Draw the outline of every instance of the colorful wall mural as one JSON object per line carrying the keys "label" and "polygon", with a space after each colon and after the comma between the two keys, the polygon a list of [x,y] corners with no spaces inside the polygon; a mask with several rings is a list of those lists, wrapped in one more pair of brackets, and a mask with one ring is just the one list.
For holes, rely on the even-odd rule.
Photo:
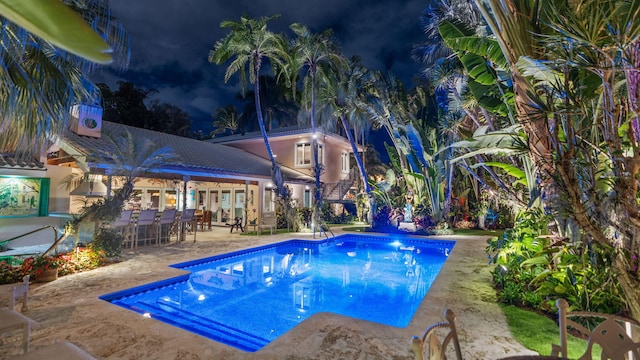
{"label": "colorful wall mural", "polygon": [[0,217],[48,216],[48,199],[49,195],[50,179],[46,178],[36,178],[13,176],[0,176]]}

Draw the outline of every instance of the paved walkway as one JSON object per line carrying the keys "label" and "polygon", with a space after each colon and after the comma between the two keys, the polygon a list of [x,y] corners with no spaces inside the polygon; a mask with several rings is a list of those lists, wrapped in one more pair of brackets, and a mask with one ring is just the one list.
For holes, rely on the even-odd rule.
{"label": "paved walkway", "polygon": [[[145,317],[98,299],[101,295],[181,274],[181,270],[167,267],[171,264],[290,239],[313,239],[311,234],[296,233],[258,236],[229,233],[229,227],[216,227],[210,231],[196,233],[196,242],[190,234],[186,241],[124,251],[124,261],[91,271],[65,276],[51,283],[33,284],[30,295],[30,310],[25,314],[41,324],[32,334],[32,348],[39,348],[58,341],[70,341],[101,359],[412,359],[408,344],[413,335],[420,335],[429,324],[442,320],[443,311],[448,307],[456,312],[461,345],[465,359],[497,359],[501,357],[531,353],[516,342],[509,333],[504,315],[496,303],[495,293],[490,284],[491,267],[486,264],[486,237],[438,237],[456,240],[456,244],[449,257],[409,325],[404,328],[397,328],[327,313],[316,314],[257,352],[248,353]],[[0,359],[8,359],[19,353],[18,336],[0,338]],[[1,285],[0,292],[5,291],[10,287]],[[336,236],[344,232],[334,229]]]}

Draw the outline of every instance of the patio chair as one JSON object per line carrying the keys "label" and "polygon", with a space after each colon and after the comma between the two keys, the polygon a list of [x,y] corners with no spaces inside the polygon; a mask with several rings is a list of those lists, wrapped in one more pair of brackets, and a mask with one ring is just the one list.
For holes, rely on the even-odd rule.
{"label": "patio chair", "polygon": [[[416,360],[425,360],[425,350],[428,350],[427,357],[428,360],[442,360],[447,359],[445,355],[447,346],[451,341],[453,343],[457,360],[462,360],[462,356],[456,329],[455,324],[455,314],[451,309],[445,309],[444,316],[447,321],[435,323],[428,327],[421,338],[414,336],[411,341],[411,350],[414,352]],[[438,339],[437,334],[438,329],[449,329],[442,342]]]}
{"label": "patio chair", "polygon": [[198,223],[199,228],[203,231],[204,231],[206,227],[207,230],[211,230],[212,224],[212,211],[208,210],[203,210],[201,214],[197,217]]}
{"label": "patio chair", "polygon": [[277,220],[275,212],[271,211],[272,212],[263,212],[261,217],[260,222],[257,227],[260,232],[264,229],[269,229],[271,235],[272,235],[277,226]]}
{"label": "patio chair", "polygon": [[[559,356],[568,357],[567,350],[567,329],[569,328],[588,339],[586,351],[582,356],[577,359],[581,360],[592,359],[592,349],[594,344],[599,345],[602,350],[601,359],[624,359],[626,358],[640,359],[640,342],[637,341],[638,337],[637,331],[640,325],[637,321],[617,315],[582,311],[568,311],[569,305],[565,299],[559,299],[555,302],[558,309],[558,319],[560,335],[560,345],[552,344],[552,355]],[[597,325],[591,330],[579,323],[578,319],[593,320],[598,321]],[[634,335],[634,327],[636,331]],[[633,354],[627,357],[624,356]]]}
{"label": "patio chair", "polygon": [[15,309],[16,300],[21,298],[22,304],[22,311],[26,311],[28,307],[29,276],[25,276],[22,283],[13,287],[9,298],[9,307],[7,308],[0,309],[0,333],[6,333],[18,330],[22,330],[22,344],[23,352],[27,353],[29,349],[30,336],[31,328],[38,326],[38,323],[17,311]]}
{"label": "patio chair", "polygon": [[185,240],[186,235],[189,231],[193,231],[194,235],[194,242],[196,241],[197,223],[195,213],[196,209],[186,209],[181,213],[180,224],[180,233],[179,231],[180,241]]}
{"label": "patio chair", "polygon": [[239,217],[236,217],[233,224],[226,224],[230,226],[230,233],[232,233],[234,228],[239,231],[244,232],[244,229],[242,224],[243,218]]}
{"label": "patio chair", "polygon": [[119,218],[112,223],[110,227],[120,232],[124,237],[124,244],[128,244],[129,246],[133,248],[134,242],[133,225],[132,220],[133,210],[123,210]]}
{"label": "patio chair", "polygon": [[[136,227],[136,231],[135,246],[137,246],[141,241],[146,244],[148,242],[154,241],[156,236],[156,220],[157,210],[153,209],[148,209],[141,211],[137,219],[135,227]],[[143,238],[140,237],[140,231],[142,227],[143,233]]]}
{"label": "patio chair", "polygon": [[[176,222],[177,218],[177,209],[165,209],[162,213],[158,222],[158,229],[157,246],[164,241],[169,242],[169,234],[173,226]],[[167,234],[164,236],[163,238],[163,234]]]}

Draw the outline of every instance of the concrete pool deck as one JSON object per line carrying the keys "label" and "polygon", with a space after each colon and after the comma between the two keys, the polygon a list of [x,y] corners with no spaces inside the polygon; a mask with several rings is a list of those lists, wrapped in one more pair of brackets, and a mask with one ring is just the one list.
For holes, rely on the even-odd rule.
{"label": "concrete pool deck", "polygon": [[[407,328],[397,328],[326,313],[316,314],[257,352],[248,353],[138,314],[98,299],[102,295],[178,275],[184,272],[167,266],[176,263],[290,239],[311,239],[312,235],[299,233],[256,236],[245,236],[228,232],[229,228],[215,228],[211,231],[198,232],[195,244],[192,235],[183,242],[123,251],[124,261],[91,271],[65,276],[49,283],[32,284],[30,292],[30,308],[25,314],[41,324],[31,333],[31,349],[37,349],[56,342],[69,341],[100,359],[413,359],[409,346],[412,335],[421,335],[427,326],[443,319],[442,315],[447,306],[457,314],[457,326],[464,359],[496,359],[508,356],[534,354],[515,341],[508,330],[505,317],[497,304],[485,251],[487,236],[441,237],[436,238],[456,240],[456,246]],[[9,359],[20,353],[19,336],[0,336],[0,359]],[[0,285],[0,293],[5,293],[11,285]],[[336,235],[344,232],[333,229]]]}

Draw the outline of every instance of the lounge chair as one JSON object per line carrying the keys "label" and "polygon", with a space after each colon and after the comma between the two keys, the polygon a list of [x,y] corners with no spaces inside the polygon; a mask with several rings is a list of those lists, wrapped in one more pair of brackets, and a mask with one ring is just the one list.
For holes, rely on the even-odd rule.
{"label": "lounge chair", "polygon": [[272,235],[277,226],[277,220],[275,212],[263,212],[262,217],[260,220],[260,222],[257,227],[260,232],[264,229],[268,229],[270,230],[270,234]]}
{"label": "lounge chair", "polygon": [[22,306],[22,311],[27,311],[28,307],[29,276],[25,276],[23,283],[15,286],[11,289],[11,293],[9,299],[9,307],[5,309],[0,309],[0,333],[5,333],[17,330],[22,330],[22,347],[25,354],[29,351],[29,345],[31,328],[38,326],[37,322],[15,310],[16,300],[21,298]]}
{"label": "lounge chair", "polygon": [[[453,343],[457,360],[462,360],[462,356],[455,325],[455,315],[453,311],[449,309],[445,309],[444,316],[447,321],[435,323],[428,327],[421,338],[414,336],[411,341],[411,350],[414,352],[416,360],[425,360],[424,354],[425,350],[428,350],[427,357],[428,360],[442,360],[447,359],[445,355],[447,346],[451,341]],[[449,329],[442,342],[437,337],[436,333],[438,329]]]}
{"label": "lounge chair", "polygon": [[[560,336],[560,345],[552,344],[552,356],[559,356],[568,357],[567,350],[567,328],[570,328],[586,338],[588,338],[586,351],[578,360],[592,359],[592,349],[594,344],[600,345],[602,352],[602,359],[623,359],[627,358],[640,359],[640,342],[637,342],[637,331],[640,325],[637,321],[616,315],[582,311],[568,311],[569,305],[564,299],[559,299],[555,302],[558,309],[558,317]],[[577,320],[580,319],[588,319],[592,322],[594,320],[598,321],[597,326],[591,330],[581,325]],[[633,357],[624,357],[631,353]],[[635,327],[636,334],[632,333]]]}

